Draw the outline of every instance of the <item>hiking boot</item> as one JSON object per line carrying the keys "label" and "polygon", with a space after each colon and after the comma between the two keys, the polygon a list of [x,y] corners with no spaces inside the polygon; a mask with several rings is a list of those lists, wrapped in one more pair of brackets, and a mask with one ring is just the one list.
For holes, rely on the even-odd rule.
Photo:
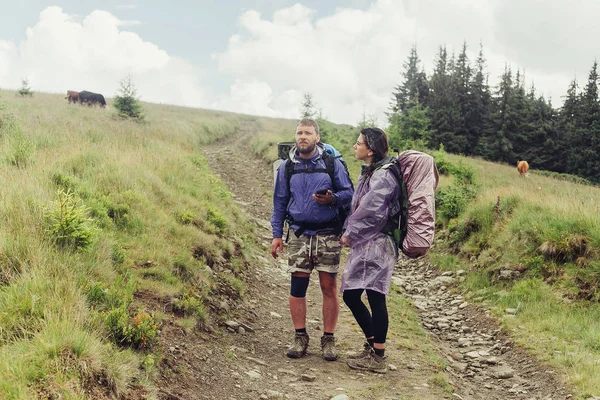
{"label": "hiking boot", "polygon": [[352,354],[347,356],[347,359],[360,359],[366,357],[368,353],[370,353],[372,346],[367,342],[365,342],[363,346],[363,350],[357,353]]}
{"label": "hiking boot", "polygon": [[364,357],[355,359],[349,359],[346,364],[352,369],[377,373],[381,373],[382,374],[387,372],[387,365],[383,357],[378,356],[371,348],[370,350]]}
{"label": "hiking boot", "polygon": [[306,353],[309,342],[309,338],[308,334],[304,333],[295,333],[294,344],[289,348],[287,352],[287,356],[291,358],[299,358],[305,355]]}
{"label": "hiking boot", "polygon": [[328,361],[333,361],[337,360],[338,356],[335,347],[335,338],[332,336],[321,336],[321,346],[324,359]]}

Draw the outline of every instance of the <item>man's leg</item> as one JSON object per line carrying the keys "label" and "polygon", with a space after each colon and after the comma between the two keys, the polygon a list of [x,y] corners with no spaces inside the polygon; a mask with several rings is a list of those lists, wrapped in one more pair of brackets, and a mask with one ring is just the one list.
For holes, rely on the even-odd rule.
{"label": "man's leg", "polygon": [[[306,328],[306,314],[307,310],[305,293],[306,295],[306,286],[308,286],[309,275],[308,273],[294,272],[292,275],[292,289],[289,298],[289,304],[290,312],[294,327],[296,330]],[[305,285],[303,282],[305,279]]]}
{"label": "man's leg", "polygon": [[319,276],[320,285],[323,297],[322,311],[323,317],[323,328],[325,334],[333,334],[336,327],[339,311],[339,304],[337,284],[337,274],[339,270],[341,247],[339,239],[339,235],[332,234],[330,235],[318,235],[318,255],[319,257],[317,269]]}
{"label": "man's leg", "polygon": [[294,343],[287,351],[287,356],[291,358],[299,358],[305,355],[308,347],[309,339],[306,329],[306,317],[307,311],[306,298],[306,293],[312,268],[308,255],[309,249],[308,245],[310,239],[302,235],[298,238],[294,237],[288,244],[288,262],[291,274],[291,284],[289,300],[289,305],[290,313],[295,330]]}
{"label": "man's leg", "polygon": [[338,356],[335,346],[335,342],[334,333],[337,321],[339,310],[339,302],[337,294],[337,289],[336,274],[320,271],[319,272],[320,284],[323,297],[322,311],[323,315],[323,326],[324,334],[320,341],[324,359],[328,361],[333,361],[337,360]]}
{"label": "man's leg", "polygon": [[323,315],[323,328],[325,333],[334,333],[337,322],[339,311],[339,302],[337,290],[337,283],[336,274],[320,271],[319,274],[320,285],[323,297],[322,311]]}
{"label": "man's leg", "polygon": [[294,344],[287,350],[287,356],[291,358],[299,358],[305,355],[309,342],[309,337],[306,330],[306,299],[305,301],[306,292],[309,282],[309,274],[301,272],[293,272],[291,280],[291,287],[289,301],[290,312],[295,329]]}

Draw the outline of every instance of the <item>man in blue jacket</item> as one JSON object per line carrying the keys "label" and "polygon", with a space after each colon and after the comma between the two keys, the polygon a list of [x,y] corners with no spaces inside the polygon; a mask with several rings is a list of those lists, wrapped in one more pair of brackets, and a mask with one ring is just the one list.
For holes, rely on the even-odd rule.
{"label": "man in blue jacket", "polygon": [[334,333],[339,311],[336,276],[339,270],[341,246],[339,241],[343,222],[338,217],[338,208],[350,205],[353,193],[353,185],[347,172],[341,161],[328,153],[320,143],[319,128],[317,122],[311,119],[302,119],[296,129],[295,145],[290,152],[290,158],[284,161],[277,173],[273,199],[274,207],[271,222],[273,233],[271,253],[275,259],[283,249],[283,227],[286,220],[293,234],[287,246],[289,270],[291,274],[291,285],[289,301],[291,318],[296,332],[293,345],[288,349],[287,356],[291,358],[300,358],[306,354],[309,338],[306,329],[306,295],[310,275],[313,269],[317,269],[323,298],[323,326],[324,334],[321,338],[321,346],[324,358],[329,361],[337,360]]}

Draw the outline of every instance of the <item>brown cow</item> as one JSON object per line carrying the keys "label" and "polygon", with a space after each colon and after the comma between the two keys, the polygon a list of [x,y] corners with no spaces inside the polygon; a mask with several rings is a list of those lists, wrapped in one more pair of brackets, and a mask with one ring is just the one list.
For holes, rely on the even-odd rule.
{"label": "brown cow", "polygon": [[529,165],[527,161],[518,161],[517,164],[517,169],[521,176],[526,176],[528,175]]}
{"label": "brown cow", "polygon": [[77,91],[68,90],[67,93],[67,97],[64,98],[69,100],[67,101],[70,103],[78,103],[79,101],[79,92]]}

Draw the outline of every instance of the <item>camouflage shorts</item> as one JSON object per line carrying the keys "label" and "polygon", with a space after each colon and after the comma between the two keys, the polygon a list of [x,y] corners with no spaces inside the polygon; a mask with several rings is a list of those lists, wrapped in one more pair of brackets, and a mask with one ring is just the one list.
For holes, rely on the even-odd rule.
{"label": "camouflage shorts", "polygon": [[313,269],[320,271],[331,273],[338,273],[340,260],[341,247],[339,235],[333,234],[326,234],[310,236],[302,235],[298,238],[292,234],[287,245],[289,273],[300,272],[311,273]]}

